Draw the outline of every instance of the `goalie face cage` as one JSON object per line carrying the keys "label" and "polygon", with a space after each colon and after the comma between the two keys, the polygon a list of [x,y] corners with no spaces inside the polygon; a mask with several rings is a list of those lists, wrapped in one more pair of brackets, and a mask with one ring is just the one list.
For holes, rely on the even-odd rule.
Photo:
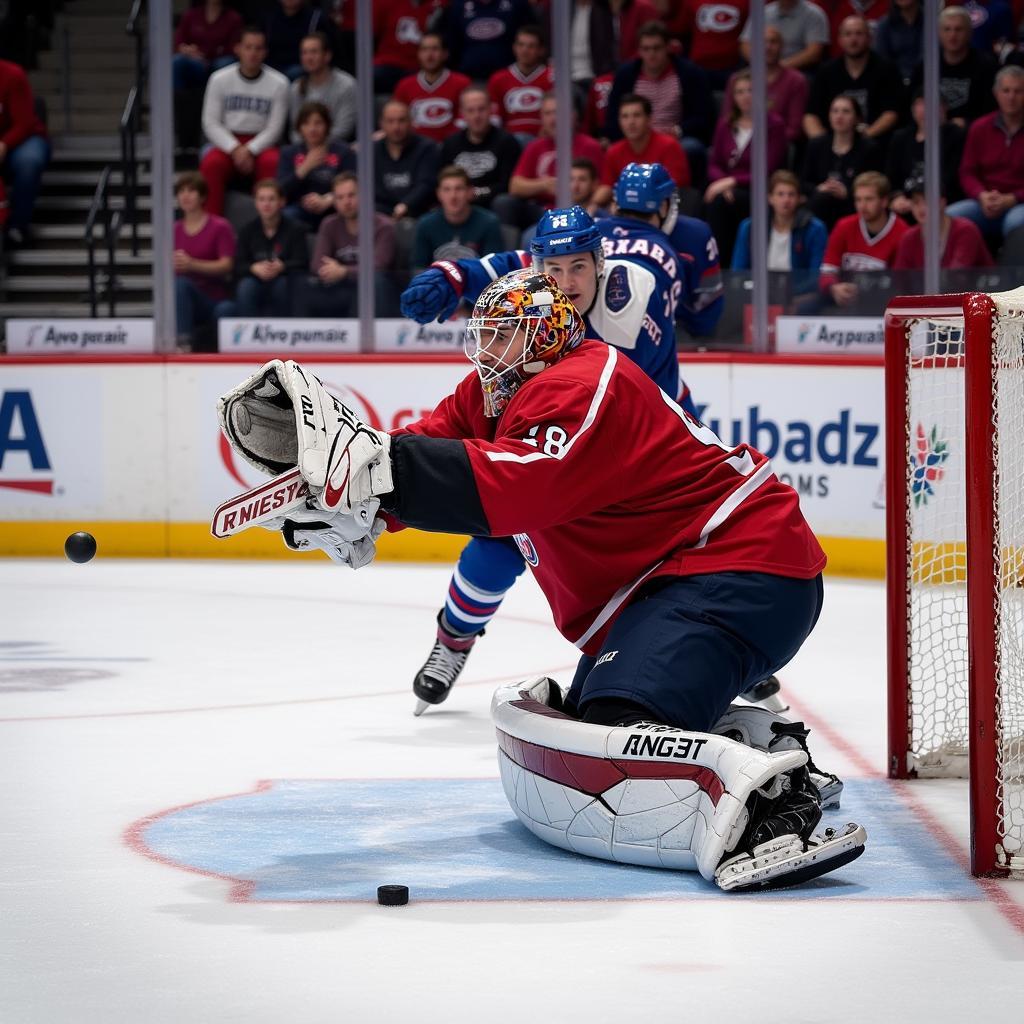
{"label": "goalie face cage", "polygon": [[1024,876],[1024,503],[1024,289],[997,295],[974,294],[895,299],[886,311],[886,393],[889,776],[894,777],[970,777],[972,874]]}

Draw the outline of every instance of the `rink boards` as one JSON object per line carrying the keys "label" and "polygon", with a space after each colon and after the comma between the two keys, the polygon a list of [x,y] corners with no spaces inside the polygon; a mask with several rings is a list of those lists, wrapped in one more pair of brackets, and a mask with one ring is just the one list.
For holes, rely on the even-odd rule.
{"label": "rink boards", "polygon": [[[285,550],[278,537],[257,529],[220,542],[209,535],[209,517],[220,502],[260,481],[259,473],[235,457],[221,437],[215,414],[215,400],[259,365],[263,357],[218,356],[31,358],[0,358],[0,555],[58,555],[69,532],[85,528],[96,535],[102,555],[202,557],[301,557]],[[728,443],[748,442],[768,454],[779,476],[799,491],[804,512],[829,554],[832,572],[881,577],[884,569],[884,493],[883,372],[880,359],[686,354],[683,371],[702,417]],[[304,359],[342,399],[373,425],[386,429],[402,426],[427,412],[465,376],[468,366],[462,358],[430,356],[360,356]],[[380,558],[444,561],[455,557],[464,539],[409,530],[381,540]]]}

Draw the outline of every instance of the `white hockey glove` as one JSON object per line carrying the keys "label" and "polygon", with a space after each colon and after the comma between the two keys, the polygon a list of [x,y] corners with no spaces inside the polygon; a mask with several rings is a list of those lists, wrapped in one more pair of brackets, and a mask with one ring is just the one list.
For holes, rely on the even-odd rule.
{"label": "white hockey glove", "polygon": [[274,475],[296,465],[311,491],[313,503],[326,511],[350,513],[364,500],[393,491],[389,435],[362,422],[353,411],[329,393],[318,378],[293,361],[273,360],[218,401],[218,414],[222,428],[234,450],[261,471]]}
{"label": "white hockey glove", "polygon": [[294,551],[322,550],[335,562],[357,570],[373,561],[376,551],[375,542],[385,530],[385,522],[375,518],[379,503],[376,498],[360,503],[351,514],[327,513],[317,509],[292,509],[287,516],[259,523],[264,529],[281,531],[286,546]]}

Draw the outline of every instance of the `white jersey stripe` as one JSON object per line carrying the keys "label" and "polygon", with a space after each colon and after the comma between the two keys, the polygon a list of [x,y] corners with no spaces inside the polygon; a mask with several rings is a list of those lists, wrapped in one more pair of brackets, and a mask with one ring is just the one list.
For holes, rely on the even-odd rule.
{"label": "white jersey stripe", "polygon": [[662,559],[634,581],[620,588],[598,614],[588,630],[578,639],[574,641],[574,645],[582,649],[622,605],[638,586],[662,564]]}
{"label": "white jersey stripe", "polygon": [[696,548],[701,548],[705,546],[711,532],[724,523],[740,504],[774,474],[770,461],[766,460],[742,485],[729,495],[726,499],[711,515],[702,530]]}
{"label": "white jersey stripe", "polygon": [[617,362],[617,349],[608,344],[606,362],[600,377],[588,411],[578,431],[565,445],[558,454],[554,455],[539,451],[524,455],[508,452],[486,452],[487,458],[494,462],[516,462],[524,464],[543,459],[562,460],[569,453],[576,442],[593,424],[607,391],[608,384]]}

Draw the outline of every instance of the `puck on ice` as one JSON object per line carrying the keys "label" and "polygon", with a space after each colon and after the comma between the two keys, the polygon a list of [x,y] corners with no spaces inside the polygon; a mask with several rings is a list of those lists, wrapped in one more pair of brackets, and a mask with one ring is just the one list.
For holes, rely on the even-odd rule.
{"label": "puck on ice", "polygon": [[385,906],[398,906],[407,905],[409,898],[409,890],[407,886],[403,885],[390,884],[388,885],[382,885],[377,888],[377,900],[380,905]]}
{"label": "puck on ice", "polygon": [[64,550],[66,557],[74,563],[85,563],[92,559],[96,553],[97,547],[95,538],[87,532],[82,531],[71,534],[65,541]]}

